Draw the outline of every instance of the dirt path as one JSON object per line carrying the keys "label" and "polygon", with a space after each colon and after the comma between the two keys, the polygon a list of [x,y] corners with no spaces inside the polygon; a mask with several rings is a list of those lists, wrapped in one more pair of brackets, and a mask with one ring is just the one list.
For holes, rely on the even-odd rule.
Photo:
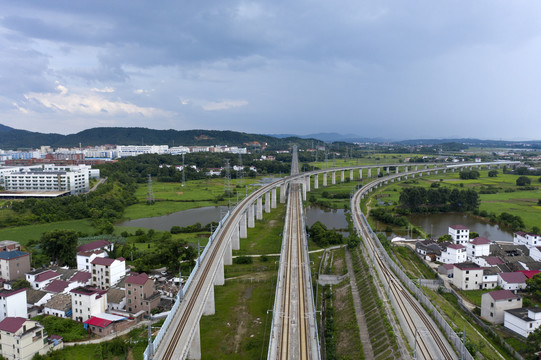
{"label": "dirt path", "polygon": [[355,278],[351,256],[348,248],[346,248],[345,255],[346,263],[349,276],[350,280],[350,283],[357,322],[359,328],[359,332],[363,348],[365,359],[369,360],[374,359],[374,356],[366,323],[361,305],[361,302]]}

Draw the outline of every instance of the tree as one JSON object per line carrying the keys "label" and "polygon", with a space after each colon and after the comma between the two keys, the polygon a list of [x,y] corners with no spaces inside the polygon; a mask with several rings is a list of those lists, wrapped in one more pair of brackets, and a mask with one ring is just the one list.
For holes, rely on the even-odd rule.
{"label": "tree", "polygon": [[451,235],[447,234],[441,236],[436,240],[439,242],[452,241],[452,239]]}
{"label": "tree", "polygon": [[13,290],[17,290],[23,288],[31,288],[31,284],[26,280],[23,278],[24,279],[19,279],[13,282],[12,286]]}
{"label": "tree", "polygon": [[541,299],[541,274],[535,274],[531,279],[527,279],[526,282],[527,288],[526,286],[526,291],[530,292],[532,295],[538,299]]}
{"label": "tree", "polygon": [[498,173],[498,171],[496,170],[491,170],[488,172],[488,176],[491,177],[497,177]]}
{"label": "tree", "polygon": [[54,230],[43,233],[40,239],[40,243],[43,253],[49,256],[51,260],[61,266],[67,265],[72,266],[76,265],[77,244],[78,234],[73,230]]}
{"label": "tree", "polygon": [[470,239],[474,239],[480,236],[479,235],[477,232],[470,231],[469,236]]}
{"label": "tree", "polygon": [[527,348],[528,352],[533,353],[538,352],[541,346],[541,327],[540,327],[536,329],[536,330],[529,334],[526,340]]}
{"label": "tree", "polygon": [[480,173],[476,170],[464,170],[460,172],[460,178],[464,180],[471,179],[478,179],[480,175]]}
{"label": "tree", "polygon": [[531,179],[526,176],[521,176],[517,178],[516,183],[517,186],[526,186],[531,184]]}

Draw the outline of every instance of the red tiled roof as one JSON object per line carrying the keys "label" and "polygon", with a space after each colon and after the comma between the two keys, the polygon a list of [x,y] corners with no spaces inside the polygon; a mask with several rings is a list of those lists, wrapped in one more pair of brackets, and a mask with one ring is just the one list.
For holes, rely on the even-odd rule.
{"label": "red tiled roof", "polygon": [[507,283],[519,284],[520,283],[525,283],[526,279],[527,278],[525,274],[521,272],[510,272],[504,273],[506,272],[502,273],[499,273],[499,275],[502,279],[504,281]]}
{"label": "red tiled roof", "polygon": [[26,288],[20,288],[22,289],[14,290],[0,290],[0,297],[4,298],[7,297],[14,295],[21,292],[26,291]]}
{"label": "red tiled roof", "polygon": [[77,282],[84,283],[88,282],[89,279],[90,281],[91,276],[90,272],[84,271],[78,271],[77,273],[72,276],[69,280],[71,282]]}
{"label": "red tiled roof", "polygon": [[448,226],[451,228],[455,230],[469,230],[468,228],[463,225],[457,224],[459,225],[454,225]]}
{"label": "red tiled roof", "polygon": [[58,335],[49,335],[49,339],[52,340],[61,340],[64,338]]}
{"label": "red tiled roof", "polygon": [[59,293],[61,292],[68,287],[69,283],[68,281],[58,280],[60,279],[55,279],[44,288],[43,290],[48,292]]}
{"label": "red tiled roof", "polygon": [[451,244],[447,246],[448,248],[457,249],[464,249],[466,248],[462,245],[458,244]]}
{"label": "red tiled roof", "polygon": [[520,270],[517,272],[520,272],[524,274],[528,279],[530,279],[537,274],[541,272],[541,271],[537,270]]}
{"label": "red tiled roof", "polygon": [[471,241],[472,244],[477,245],[487,245],[491,243],[492,242],[488,239],[484,237],[477,237]]}
{"label": "red tiled roof", "polygon": [[115,260],[116,259],[106,258],[97,257],[93,260],[92,260],[91,264],[101,265],[105,265],[110,266]]}
{"label": "red tiled roof", "polygon": [[454,268],[454,264],[443,264],[443,267],[448,270],[450,270]]}
{"label": "red tiled roof", "polygon": [[461,263],[455,264],[453,265],[461,270],[483,270],[483,268],[478,265],[474,263],[468,262],[464,262],[466,263]]}
{"label": "red tiled roof", "polygon": [[126,284],[131,283],[129,284],[144,285],[149,278],[149,276],[145,273],[144,272],[140,274],[133,274],[127,277],[125,281]]}
{"label": "red tiled roof", "polygon": [[486,257],[485,260],[489,265],[496,265],[503,264],[504,262],[500,257],[496,257],[494,256],[492,257]]}
{"label": "red tiled roof", "polygon": [[83,323],[99,327],[104,328],[111,324],[114,321],[99,318],[97,317],[92,317]]}
{"label": "red tiled roof", "polygon": [[514,299],[518,297],[511,291],[509,290],[497,290],[488,293],[493,299],[497,301],[499,300]]}
{"label": "red tiled roof", "polygon": [[100,296],[107,293],[107,291],[105,290],[101,290],[96,288],[90,287],[79,287],[69,291],[72,293],[74,293],[88,296],[91,295],[95,294],[99,294]]}
{"label": "red tiled roof", "polygon": [[95,250],[84,252],[78,252],[77,255],[87,257],[89,257],[94,254],[98,255],[106,252],[102,249],[97,249],[99,250]]}
{"label": "red tiled roof", "polygon": [[51,270],[48,270],[36,276],[35,281],[37,282],[41,282],[57,277],[61,275],[61,274]]}
{"label": "red tiled roof", "polygon": [[2,321],[0,323],[0,330],[10,332],[10,333],[14,333],[18,331],[23,325],[27,320],[26,318],[18,317],[7,317]]}
{"label": "red tiled roof", "polygon": [[103,248],[112,244],[111,242],[104,240],[98,240],[87,244],[81,245],[77,248],[78,253],[79,252],[85,252]]}

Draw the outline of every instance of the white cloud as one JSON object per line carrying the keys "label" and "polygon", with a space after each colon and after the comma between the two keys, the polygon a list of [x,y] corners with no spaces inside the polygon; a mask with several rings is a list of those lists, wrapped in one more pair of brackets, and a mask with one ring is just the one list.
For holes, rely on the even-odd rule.
{"label": "white cloud", "polygon": [[[141,107],[131,103],[119,101],[112,101],[107,99],[101,95],[86,92],[76,93],[68,93],[68,88],[58,84],[57,88],[61,93],[31,93],[25,94],[25,98],[29,101],[47,108],[54,111],[66,112],[71,114],[94,115],[102,115],[107,114],[111,115],[132,114],[138,114],[145,117],[162,116],[169,116],[173,113],[152,107]],[[15,105],[20,109],[19,105]]]}
{"label": "white cloud", "polygon": [[209,102],[201,106],[206,111],[211,111],[226,110],[232,108],[240,107],[248,105],[248,101],[244,100],[222,100],[224,101],[213,102]]}
{"label": "white cloud", "polygon": [[116,90],[114,88],[110,87],[106,87],[102,89],[94,88],[90,89],[94,92],[107,93],[112,93]]}

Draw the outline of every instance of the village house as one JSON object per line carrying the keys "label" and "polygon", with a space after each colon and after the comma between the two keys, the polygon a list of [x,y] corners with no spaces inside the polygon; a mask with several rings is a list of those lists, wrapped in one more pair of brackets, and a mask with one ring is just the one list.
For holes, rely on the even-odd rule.
{"label": "village house", "polygon": [[506,310],[504,313],[504,327],[516,333],[525,338],[527,338],[529,334],[536,330],[541,324],[541,308],[516,308],[518,309]]}
{"label": "village house", "polygon": [[460,263],[458,264],[454,264],[453,275],[453,283],[458,289],[463,290],[476,290],[482,288],[483,271],[484,269],[473,263]]}
{"label": "village house", "polygon": [[32,288],[38,290],[42,289],[55,279],[59,279],[62,275],[52,270],[44,269],[37,269],[26,274],[26,279],[30,284]]}
{"label": "village house", "polygon": [[486,238],[482,237],[477,237],[466,244],[467,252],[467,256],[469,260],[470,260],[476,257],[486,256],[490,256],[490,247],[491,241]]}
{"label": "village house", "polygon": [[446,247],[445,251],[442,251],[441,256],[437,260],[443,263],[448,264],[453,264],[465,262],[467,260],[466,253],[466,249],[463,245],[455,244],[451,244]]}
{"label": "village house", "polygon": [[137,313],[144,310],[148,316],[153,308],[157,307],[160,301],[160,294],[155,291],[154,280],[145,273],[138,274],[134,273],[126,278],[125,283],[126,310],[131,313]]}
{"label": "village house", "polygon": [[506,273],[498,273],[498,284],[501,288],[506,290],[510,290],[516,293],[518,290],[522,290],[526,288],[526,281],[527,277],[524,273],[518,272],[510,272]]}
{"label": "village house", "polygon": [[481,317],[493,324],[502,324],[504,321],[504,314],[505,310],[522,308],[522,298],[516,295],[512,292],[508,290],[497,290],[495,291],[489,292],[482,295],[481,304]]}
{"label": "village house", "polygon": [[28,318],[27,306],[26,289],[22,288],[17,290],[0,290],[0,321],[8,317],[21,317]]}
{"label": "village house", "polygon": [[8,281],[21,279],[25,279],[25,274],[31,270],[30,263],[30,254],[19,250],[11,250],[5,251],[6,250],[0,252],[0,277]]}
{"label": "village house", "polygon": [[[39,322],[20,317],[8,317],[0,321],[0,343],[1,355],[7,359],[15,359],[28,360],[32,359],[35,354],[45,354],[53,347],[53,343],[49,342],[48,338],[43,326]],[[56,348],[62,348],[62,345]]]}
{"label": "village house", "polygon": [[75,289],[71,290],[72,308],[72,319],[76,321],[83,322],[89,319],[96,314],[104,313],[107,308],[107,291],[89,287],[80,287]]}
{"label": "village house", "polygon": [[516,245],[524,245],[530,248],[534,247],[541,246],[541,236],[537,234],[529,233],[527,233],[520,231],[514,233],[513,242]]}
{"label": "village house", "polygon": [[454,244],[465,245],[469,242],[469,232],[470,232],[468,228],[462,225],[451,225],[448,229],[448,233],[452,238],[452,240]]}
{"label": "village house", "polygon": [[92,285],[101,289],[106,289],[115,285],[119,282],[126,272],[125,263],[125,259],[121,257],[116,259],[104,258],[96,257],[91,263]]}

